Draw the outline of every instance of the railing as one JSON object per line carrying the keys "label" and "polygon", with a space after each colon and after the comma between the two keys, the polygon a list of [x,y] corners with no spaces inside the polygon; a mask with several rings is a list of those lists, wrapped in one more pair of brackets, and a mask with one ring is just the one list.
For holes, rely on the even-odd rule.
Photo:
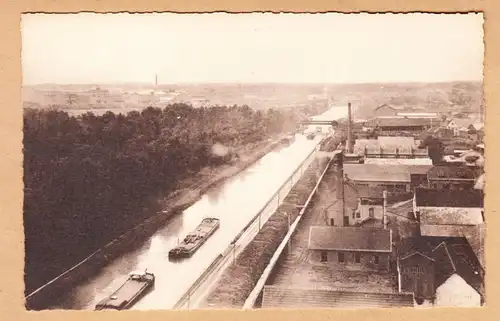
{"label": "railing", "polygon": [[226,268],[235,262],[237,257],[254,238],[271,215],[274,214],[284,199],[303,174],[315,159],[318,152],[321,141],[316,146],[306,157],[289,177],[285,181],[243,229],[233,240],[224,252],[216,258],[202,275],[198,278],[173,307],[173,309],[189,309],[192,307],[196,307],[200,300],[202,300],[211,287],[219,278]]}
{"label": "railing", "polygon": [[289,226],[289,230],[273,255],[268,265],[263,272],[257,283],[245,302],[243,308],[248,309],[253,308],[257,299],[262,291],[264,286],[272,272],[275,266],[283,252],[285,248],[288,244],[294,232],[304,213],[308,208],[313,197],[317,191],[320,184],[324,176],[330,167],[333,160],[334,159],[330,159],[321,175],[318,180],[316,184],[294,222]]}

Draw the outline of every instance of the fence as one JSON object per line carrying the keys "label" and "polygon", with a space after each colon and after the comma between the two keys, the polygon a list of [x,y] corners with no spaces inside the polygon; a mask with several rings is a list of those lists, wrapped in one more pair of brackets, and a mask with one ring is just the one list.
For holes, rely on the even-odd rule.
{"label": "fence", "polygon": [[[134,248],[141,245],[142,241],[151,236],[157,229],[165,224],[173,216],[181,213],[193,203],[196,199],[198,195],[194,195],[192,200],[169,209],[168,213],[161,213],[152,217],[147,219],[142,223],[125,232],[101,248],[92,253],[80,262],[40,287],[33,291],[25,297],[25,307],[31,310],[39,310],[44,309],[59,298],[61,294],[66,292],[71,288],[98,273],[100,268],[121,254]],[[266,148],[263,155],[259,155],[258,158],[249,160],[244,168],[253,164],[261,157],[273,149],[279,144],[279,139]],[[200,188],[200,195],[213,186],[225,178],[219,178],[201,187]]]}
{"label": "fence", "polygon": [[285,236],[283,240],[276,251],[273,255],[268,265],[252,291],[245,302],[243,308],[246,309],[253,308],[266,283],[278,261],[279,261],[284,251],[296,229],[302,217],[302,216],[309,206],[313,197],[317,191],[320,184],[323,178],[330,167],[333,159],[330,159],[321,175],[318,180],[316,184],[294,222],[290,225],[289,230]]}
{"label": "fence", "polygon": [[289,177],[285,181],[266,203],[242,230],[233,240],[224,252],[215,259],[209,267],[193,284],[173,307],[173,309],[189,309],[196,306],[204,298],[206,293],[210,290],[211,286],[216,282],[227,267],[234,263],[237,257],[254,238],[268,219],[274,213],[293,187],[299,180],[307,169],[315,159],[319,150],[320,142],[306,157]]}

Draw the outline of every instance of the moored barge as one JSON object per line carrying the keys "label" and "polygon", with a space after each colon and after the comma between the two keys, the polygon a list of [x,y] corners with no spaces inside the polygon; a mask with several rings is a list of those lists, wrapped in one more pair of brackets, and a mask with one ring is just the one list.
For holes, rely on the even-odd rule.
{"label": "moored barge", "polygon": [[130,308],[134,304],[144,295],[155,286],[155,275],[146,271],[142,273],[131,273],[125,283],[119,287],[116,291],[106,298],[102,300],[96,305],[95,310],[122,310]]}
{"label": "moored barge", "polygon": [[185,236],[185,237],[181,243],[171,250],[169,252],[169,258],[175,259],[176,258],[186,258],[192,256],[207,240],[220,226],[220,221],[218,218],[210,217],[205,217],[202,221],[197,227],[194,231]]}

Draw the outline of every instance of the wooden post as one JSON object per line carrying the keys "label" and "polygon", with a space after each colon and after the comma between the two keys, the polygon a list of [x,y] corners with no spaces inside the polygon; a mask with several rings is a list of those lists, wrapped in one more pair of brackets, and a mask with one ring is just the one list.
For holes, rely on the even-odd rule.
{"label": "wooden post", "polygon": [[[290,231],[291,221],[290,222],[290,217],[289,213],[285,212],[286,217],[287,215],[288,227],[288,232]],[[288,246],[288,253],[291,253],[292,248],[291,247],[291,236],[288,240],[287,244]]]}
{"label": "wooden post", "polygon": [[383,223],[384,229],[387,229],[387,190],[384,190],[383,193]]}

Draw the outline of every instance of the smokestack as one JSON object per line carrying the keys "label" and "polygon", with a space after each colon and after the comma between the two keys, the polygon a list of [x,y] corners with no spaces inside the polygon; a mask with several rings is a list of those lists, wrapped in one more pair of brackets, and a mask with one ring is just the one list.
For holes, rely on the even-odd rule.
{"label": "smokestack", "polygon": [[340,205],[340,208],[336,207],[336,216],[334,219],[334,225],[338,227],[343,227],[344,225],[344,214],[345,210],[344,195],[344,177],[343,164],[342,164],[336,168],[336,196],[338,201]]}
{"label": "smokestack", "polygon": [[387,229],[387,192],[385,189],[383,192],[383,223],[384,229]]}
{"label": "smokestack", "polygon": [[348,130],[347,137],[347,152],[349,153],[353,153],[353,148],[352,125],[352,115],[351,104],[349,101],[348,106],[348,125],[347,132]]}

